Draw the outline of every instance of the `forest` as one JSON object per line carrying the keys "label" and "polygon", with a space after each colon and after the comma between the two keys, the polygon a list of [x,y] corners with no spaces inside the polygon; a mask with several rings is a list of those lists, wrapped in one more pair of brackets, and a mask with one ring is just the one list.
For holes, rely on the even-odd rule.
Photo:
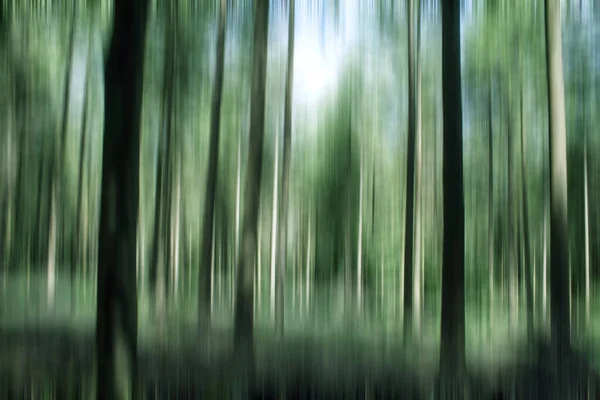
{"label": "forest", "polygon": [[272,399],[339,398],[348,399],[600,399],[600,112],[600,0],[0,0],[0,398],[13,399]]}

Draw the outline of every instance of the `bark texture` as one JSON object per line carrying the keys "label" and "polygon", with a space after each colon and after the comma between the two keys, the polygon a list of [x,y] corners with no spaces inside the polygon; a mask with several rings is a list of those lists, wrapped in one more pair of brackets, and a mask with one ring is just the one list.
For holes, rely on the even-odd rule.
{"label": "bark texture", "polygon": [[292,111],[294,64],[295,8],[295,0],[290,0],[289,5],[288,40],[288,50],[285,103],[283,150],[282,179],[279,209],[279,217],[280,223],[278,229],[278,241],[276,255],[278,269],[276,287],[276,324],[279,335],[283,335],[284,327],[284,292],[287,257],[286,247],[287,241],[287,229],[289,194],[289,185],[291,150]]}
{"label": "bark texture", "polygon": [[210,280],[211,251],[214,239],[212,234],[214,221],[216,190],[218,170],[221,107],[223,86],[225,38],[227,15],[227,0],[220,0],[220,7],[216,54],[215,78],[212,96],[208,169],[206,183],[206,196],[204,204],[202,239],[202,247],[199,283],[199,319],[200,325],[208,324],[210,320],[211,287]]}
{"label": "bark texture", "polygon": [[96,384],[97,398],[131,399],[136,397],[137,315],[136,272],[136,233],[138,213],[139,151],[145,33],[145,25],[148,6],[147,0],[115,2],[114,28],[105,67],[105,105],[100,215],[97,292],[96,333],[97,375]]}
{"label": "bark texture", "polygon": [[254,19],[253,54],[251,96],[252,101],[251,108],[246,181],[245,186],[240,255],[238,262],[236,297],[234,323],[234,346],[236,354],[247,366],[251,367],[254,359],[253,330],[253,283],[255,263],[257,252],[257,232],[260,198],[265,118],[265,106],[267,59],[267,51],[269,0],[258,0],[255,2]]}
{"label": "bark texture", "polygon": [[550,300],[551,320],[551,334],[554,342],[560,350],[568,348],[570,344],[569,305],[569,270],[567,181],[566,127],[561,35],[560,2],[556,0],[546,0],[545,20],[547,73],[548,103],[549,136],[550,150],[550,282],[551,296]]}
{"label": "bark texture", "polygon": [[462,119],[461,68],[460,63],[460,0],[447,0],[442,3],[442,57],[443,67],[442,71],[443,97],[443,201],[444,229],[442,279],[441,340],[440,357],[440,373],[447,378],[464,376],[465,368],[465,325],[464,272],[464,207],[463,174]]}

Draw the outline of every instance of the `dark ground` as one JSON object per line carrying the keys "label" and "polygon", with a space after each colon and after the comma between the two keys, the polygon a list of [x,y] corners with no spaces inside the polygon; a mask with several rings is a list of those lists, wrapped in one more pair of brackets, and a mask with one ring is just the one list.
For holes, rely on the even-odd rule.
{"label": "dark ground", "polygon": [[[209,337],[199,338],[195,345],[140,347],[138,364],[143,398],[176,398],[226,399],[230,398],[287,399],[323,398],[330,399],[430,399],[445,398],[468,399],[600,399],[600,379],[589,367],[585,358],[573,352],[561,368],[552,368],[552,353],[547,345],[538,343],[533,360],[494,371],[471,368],[466,379],[460,384],[444,385],[447,389],[440,393],[441,384],[435,375],[436,360],[421,359],[417,352],[413,362],[407,362],[399,347],[368,347],[350,339],[339,339],[326,344],[310,338],[286,338],[284,342],[268,339],[257,340],[255,375],[243,392],[229,349],[230,332],[213,332]],[[34,328],[0,329],[0,399],[45,398],[69,399],[74,398],[90,398],[93,382],[94,332],[74,332],[60,326],[46,327],[42,330]]]}

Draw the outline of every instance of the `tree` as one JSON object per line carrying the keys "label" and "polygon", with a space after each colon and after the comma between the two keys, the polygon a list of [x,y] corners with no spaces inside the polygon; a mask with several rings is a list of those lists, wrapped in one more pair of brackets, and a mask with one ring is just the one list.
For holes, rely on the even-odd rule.
{"label": "tree", "polygon": [[136,243],[136,233],[138,213],[139,148],[143,78],[145,27],[148,5],[148,0],[115,2],[113,32],[105,65],[105,106],[101,190],[97,291],[96,334],[96,384],[97,398],[135,398],[135,388],[137,344]]}
{"label": "tree", "polygon": [[521,150],[521,172],[522,194],[522,213],[524,256],[525,291],[527,315],[527,329],[528,337],[531,341],[533,333],[533,299],[532,276],[532,267],[530,253],[530,246],[528,202],[526,172],[526,154],[523,117],[524,110],[523,105],[523,91],[521,91],[520,98],[520,128]]}
{"label": "tree", "polygon": [[289,4],[288,41],[288,53],[285,98],[285,103],[283,151],[282,180],[279,210],[280,225],[278,229],[278,248],[276,252],[278,271],[276,290],[276,321],[278,334],[282,335],[284,328],[284,294],[285,276],[287,257],[286,249],[287,239],[287,225],[288,215],[291,143],[292,111],[294,60],[295,7],[295,0],[290,0]]}
{"label": "tree", "polygon": [[413,288],[413,321],[415,333],[419,333],[421,322],[422,299],[423,295],[422,290],[424,268],[422,262],[424,261],[423,252],[422,204],[423,200],[422,194],[423,190],[422,181],[422,116],[421,93],[422,82],[420,59],[420,1],[416,0],[416,46],[414,58],[415,58],[415,127],[416,141],[415,158],[415,181],[414,242],[414,266],[413,271],[414,275]]}
{"label": "tree", "polygon": [[227,13],[227,0],[221,0],[216,52],[215,78],[212,96],[211,113],[209,155],[206,188],[206,196],[204,204],[201,259],[199,282],[199,322],[202,326],[210,323],[210,278],[211,250],[213,246],[213,230],[215,206],[216,187],[218,170],[219,137],[224,68],[224,56]]}
{"label": "tree", "polygon": [[78,10],[74,9],[71,24],[69,40],[69,51],[67,61],[67,66],[65,72],[65,83],[63,99],[60,136],[55,142],[51,168],[51,195],[49,196],[50,206],[50,219],[48,236],[47,281],[47,300],[49,305],[53,304],[55,288],[56,272],[56,254],[58,229],[58,225],[60,220],[59,213],[59,198],[61,191],[60,183],[62,178],[62,158],[65,154],[65,150],[68,121],[73,63],[73,56],[75,45],[75,34],[77,21],[75,17]]}
{"label": "tree", "polygon": [[488,138],[488,182],[489,186],[488,199],[488,259],[489,277],[488,281],[489,299],[489,314],[490,322],[492,319],[493,312],[494,280],[494,201],[493,158],[493,143],[492,96],[491,73],[488,82]]}
{"label": "tree", "polygon": [[440,373],[447,378],[459,377],[465,372],[465,329],[464,286],[464,207],[463,174],[462,123],[462,106],[460,53],[460,0],[447,0],[442,3],[442,59],[443,119],[443,183],[444,231],[442,277],[441,342],[440,353]]}
{"label": "tree", "polygon": [[589,323],[590,313],[590,295],[591,297],[590,288],[590,234],[591,236],[589,201],[589,181],[588,167],[590,163],[588,159],[589,157],[589,148],[588,150],[589,135],[588,131],[589,127],[587,125],[584,129],[584,164],[583,168],[584,180],[584,225],[585,233],[584,231],[585,243],[585,272],[584,270],[585,278],[585,320],[587,325]]}
{"label": "tree", "polygon": [[415,116],[416,112],[415,91],[415,76],[414,69],[415,65],[414,38],[414,14],[413,10],[414,4],[414,0],[407,0],[408,36],[408,138],[407,145],[406,190],[405,230],[404,259],[404,339],[408,338],[410,328],[412,323],[413,301],[413,274],[415,271],[413,254],[414,250],[413,244],[414,238],[414,224],[415,214],[414,210],[415,196],[415,153],[416,129]]}
{"label": "tree", "polygon": [[83,176],[83,169],[86,145],[86,140],[88,124],[88,87],[90,79],[91,59],[91,46],[92,40],[90,32],[88,30],[88,50],[86,58],[86,70],[83,94],[84,98],[83,109],[83,118],[81,128],[80,143],[77,174],[77,192],[74,239],[71,245],[71,292],[71,313],[73,314],[75,310],[76,302],[75,278],[77,265],[81,259],[80,255],[82,216]]}
{"label": "tree", "polygon": [[235,351],[241,361],[251,366],[254,358],[253,333],[253,283],[255,260],[257,252],[257,231],[260,195],[265,118],[266,77],[267,65],[267,51],[269,0],[256,0],[254,14],[253,55],[251,91],[251,108],[246,182],[244,197],[245,204],[243,210],[241,246],[237,269],[237,287],[234,322],[234,345]]}
{"label": "tree", "polygon": [[519,244],[518,235],[518,226],[515,222],[518,218],[518,214],[516,208],[513,203],[513,162],[513,133],[511,105],[510,102],[512,91],[511,80],[508,83],[508,96],[504,97],[506,110],[507,138],[507,188],[506,217],[507,231],[508,283],[507,287],[509,296],[510,319],[511,327],[515,327],[518,320],[517,314],[518,310],[518,268],[520,259],[518,249]]}
{"label": "tree", "polygon": [[559,354],[570,347],[569,306],[569,286],[568,270],[569,266],[568,231],[567,213],[568,209],[567,196],[567,168],[565,106],[562,58],[560,4],[559,0],[545,0],[545,11],[546,58],[547,66],[548,112],[550,155],[550,281],[551,297],[550,301],[551,315],[551,336]]}
{"label": "tree", "polygon": [[162,125],[164,129],[159,132],[156,174],[155,208],[150,271],[150,286],[154,293],[154,298],[156,302],[156,313],[160,323],[164,323],[164,316],[170,257],[170,248],[168,244],[170,207],[171,189],[172,142],[173,114],[175,70],[175,34],[174,30],[176,18],[174,12],[177,6],[165,3],[165,13],[166,23],[164,41],[165,39],[165,50],[163,58],[163,72],[161,110]]}

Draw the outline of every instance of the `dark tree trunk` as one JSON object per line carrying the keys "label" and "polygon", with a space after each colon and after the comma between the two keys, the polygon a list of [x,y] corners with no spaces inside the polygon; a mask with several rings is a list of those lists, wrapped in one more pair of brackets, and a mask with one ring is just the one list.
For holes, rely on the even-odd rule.
{"label": "dark tree trunk", "polygon": [[464,207],[463,174],[462,121],[461,74],[460,61],[460,2],[456,0],[447,0],[442,3],[442,34],[443,124],[444,134],[443,157],[444,238],[443,251],[440,367],[442,376],[449,378],[464,376],[465,371],[465,313],[464,282]]}
{"label": "dark tree trunk", "polygon": [[294,70],[293,66],[294,60],[295,12],[295,0],[290,0],[289,4],[288,39],[288,51],[285,102],[284,129],[283,147],[282,182],[280,190],[279,216],[280,220],[278,228],[278,232],[276,258],[276,268],[278,268],[276,275],[276,299],[275,303],[276,311],[276,322],[278,335],[282,336],[284,329],[284,292],[286,271],[287,255],[287,233],[289,189],[292,113],[293,76]]}
{"label": "dark tree trunk", "polygon": [[516,282],[518,278],[519,259],[517,231],[518,225],[514,222],[518,214],[515,210],[513,202],[513,142],[512,117],[510,101],[510,81],[509,83],[509,94],[505,101],[506,113],[507,135],[507,200],[506,204],[507,212],[507,250],[508,262],[506,263],[508,268],[508,299],[511,327],[516,320],[512,318],[515,314],[518,304],[517,300],[518,296],[518,286]]}
{"label": "dark tree trunk", "polygon": [[148,4],[147,0],[115,2],[113,32],[108,55],[105,65],[105,106],[102,171],[98,261],[96,331],[97,378],[96,383],[97,398],[114,398],[119,399],[136,398],[137,318],[136,269],[136,233],[138,213],[138,197],[141,112],[145,34],[145,27]]}
{"label": "dark tree trunk", "polygon": [[492,97],[491,74],[490,75],[488,85],[488,164],[488,181],[489,185],[488,202],[488,259],[489,277],[488,282],[489,310],[488,310],[490,321],[494,319],[492,318],[494,305],[493,301],[494,293],[494,260],[495,256],[494,251],[494,220],[495,216],[494,211],[494,199],[493,158],[493,142]]}
{"label": "dark tree trunk", "polygon": [[5,243],[6,235],[6,225],[8,213],[8,188],[5,188],[2,193],[0,199],[0,269],[6,268],[5,263],[5,257],[6,241]]}
{"label": "dark tree trunk", "polygon": [[214,222],[216,188],[218,171],[219,137],[222,95],[224,68],[224,57],[227,11],[227,0],[221,0],[216,53],[215,77],[212,97],[209,155],[203,218],[202,243],[199,283],[199,323],[201,327],[210,325],[210,296],[211,290],[210,279],[211,251],[214,239],[212,234]]}
{"label": "dark tree trunk", "polygon": [[414,30],[413,23],[414,19],[413,4],[414,0],[407,0],[408,36],[408,137],[407,142],[406,193],[404,258],[404,338],[408,338],[412,324],[413,302],[413,297],[414,247],[413,248],[414,237],[415,167],[415,152],[416,132],[415,113],[416,115],[414,60]]}
{"label": "dark tree trunk", "polygon": [[[40,157],[38,166],[37,187],[37,198],[36,213],[34,221],[41,221],[42,211],[44,204],[44,185],[47,167],[47,164],[43,157]],[[34,248],[34,252],[33,257],[36,263],[39,261],[43,260],[43,251],[42,244],[44,236],[47,232],[44,228],[46,227],[41,222],[38,227],[36,245]],[[41,148],[45,150],[47,141],[47,134],[43,134],[41,140]]]}
{"label": "dark tree trunk", "polygon": [[567,212],[568,208],[567,195],[567,155],[564,88],[562,58],[560,4],[559,0],[545,0],[545,6],[546,60],[547,64],[548,111],[550,154],[550,264],[551,312],[551,334],[559,354],[570,348],[569,301],[569,261]]}
{"label": "dark tree trunk", "polygon": [[168,241],[170,229],[169,219],[170,211],[171,183],[170,177],[172,158],[171,154],[172,136],[172,122],[174,90],[174,59],[175,55],[174,42],[174,17],[170,6],[165,12],[165,18],[167,18],[165,37],[165,48],[163,72],[162,103],[162,129],[159,139],[157,159],[155,204],[155,208],[150,271],[150,288],[153,294],[156,305],[156,315],[162,324],[165,308],[170,248]]}
{"label": "dark tree trunk", "polygon": [[240,257],[238,261],[237,284],[234,324],[234,345],[236,354],[243,363],[249,368],[253,366],[254,358],[253,329],[253,285],[254,269],[257,251],[257,229],[260,199],[265,118],[265,103],[266,85],[269,0],[256,0],[255,5],[254,18],[253,55],[251,93],[251,107],[249,141],[246,182],[245,186]]}
{"label": "dark tree trunk", "polygon": [[19,262],[23,260],[23,255],[22,236],[15,229],[16,226],[23,226],[23,191],[24,179],[26,171],[25,166],[26,166],[25,159],[29,142],[28,138],[29,136],[27,127],[29,114],[28,111],[29,103],[25,93],[26,89],[23,84],[24,77],[17,71],[18,76],[14,79],[15,83],[15,107],[18,121],[17,125],[18,157],[17,174],[14,203],[14,211],[11,223],[11,236],[10,258],[9,266],[15,268]]}

